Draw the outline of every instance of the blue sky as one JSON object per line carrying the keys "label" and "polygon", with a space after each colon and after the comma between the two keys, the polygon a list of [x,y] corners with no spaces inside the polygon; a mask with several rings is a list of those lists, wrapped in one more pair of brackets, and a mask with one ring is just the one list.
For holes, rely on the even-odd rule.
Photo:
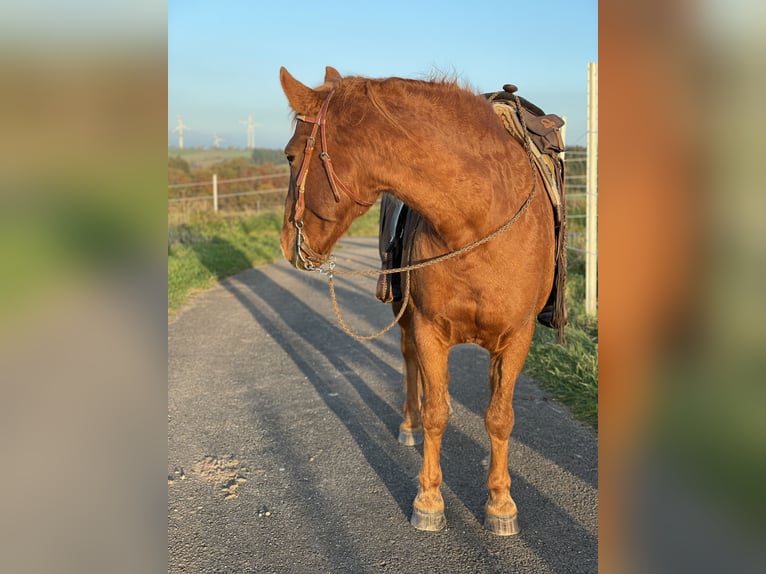
{"label": "blue sky", "polygon": [[294,76],[310,87],[322,83],[325,65],[334,66],[342,75],[423,77],[435,72],[453,73],[480,93],[498,90],[506,83],[519,85],[519,93],[549,112],[568,117],[567,144],[586,144],[587,62],[597,62],[597,0],[582,0],[534,2],[524,1],[489,2],[390,0],[385,2],[277,0],[223,1],[168,0],[168,144],[177,145],[177,136],[172,133],[178,115],[184,119],[186,147],[212,145],[214,131],[224,139],[220,147],[246,147],[246,128],[239,123],[254,115],[256,147],[282,149],[292,133],[291,114],[279,83],[279,67],[284,65]]}

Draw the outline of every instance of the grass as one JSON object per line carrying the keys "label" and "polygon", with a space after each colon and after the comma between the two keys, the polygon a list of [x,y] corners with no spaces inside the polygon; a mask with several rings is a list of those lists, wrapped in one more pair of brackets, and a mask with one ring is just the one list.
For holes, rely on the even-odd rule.
{"label": "grass", "polygon": [[[168,229],[168,314],[171,315],[186,303],[194,292],[208,289],[218,281],[253,266],[272,262],[282,257],[279,239],[282,223],[282,215],[278,210],[256,214],[243,215],[237,218],[227,218],[200,213],[189,223],[169,224]],[[354,222],[348,232],[349,236],[376,236],[378,232],[379,208],[376,206]]]}
{"label": "grass", "polygon": [[380,205],[376,204],[366,213],[364,215],[353,222],[350,228],[347,232],[347,235],[354,237],[377,237],[379,233]]}
{"label": "grass", "polygon": [[168,229],[168,314],[174,313],[187,301],[192,293],[209,288],[219,280],[255,265],[272,262],[281,256],[279,237],[282,224],[281,215],[275,211],[236,219],[226,219],[200,216],[197,221],[187,224],[171,225]]}
{"label": "grass", "polygon": [[584,311],[584,269],[581,257],[570,257],[567,286],[567,300],[569,308],[569,323],[565,329],[566,345],[558,344],[556,331],[538,324],[530,351],[525,364],[524,371],[540,383],[557,399],[569,407],[575,417],[596,429],[598,428],[598,332],[595,318],[588,317]]}

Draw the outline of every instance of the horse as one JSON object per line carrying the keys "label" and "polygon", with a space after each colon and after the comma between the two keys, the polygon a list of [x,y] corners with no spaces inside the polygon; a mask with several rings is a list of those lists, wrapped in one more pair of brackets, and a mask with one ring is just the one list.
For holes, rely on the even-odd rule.
{"label": "horse", "polygon": [[[294,78],[283,66],[280,70],[281,87],[295,116],[295,130],[284,151],[290,165],[291,177],[280,240],[284,256],[299,270],[326,270],[333,246],[355,219],[365,213],[385,192],[400,200],[422,217],[409,249],[409,261],[427,264],[408,273],[407,286],[409,301],[399,321],[405,369],[405,397],[399,442],[412,445],[423,442],[423,458],[410,523],[419,530],[438,531],[446,526],[441,486],[440,450],[450,411],[448,360],[451,347],[468,342],[485,348],[490,354],[489,382],[490,396],[484,419],[491,446],[484,525],[493,534],[504,536],[519,533],[517,506],[510,494],[511,480],[508,467],[509,437],[514,424],[513,391],[531,345],[536,319],[552,290],[555,262],[555,238],[552,206],[542,190],[543,182],[531,164],[529,151],[506,131],[487,99],[449,78],[424,79],[345,77],[328,65],[323,84],[312,89]],[[431,266],[428,262],[471,245],[471,249]],[[400,313],[402,303],[394,303],[394,313]]]}

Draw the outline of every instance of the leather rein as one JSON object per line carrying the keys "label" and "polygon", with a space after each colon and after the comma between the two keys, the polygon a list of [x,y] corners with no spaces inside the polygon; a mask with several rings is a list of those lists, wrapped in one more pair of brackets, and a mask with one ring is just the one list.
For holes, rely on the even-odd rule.
{"label": "leather rein", "polygon": [[317,132],[319,132],[321,151],[318,157],[321,159],[336,203],[342,200],[338,189],[359,205],[366,207],[371,207],[375,203],[364,200],[353,193],[340,179],[334,170],[328,150],[325,127],[327,122],[326,116],[330,101],[336,90],[332,88],[316,116],[296,115],[297,120],[314,125],[307,140],[303,159],[295,183],[298,189],[298,196],[295,203],[294,224],[297,231],[296,236],[296,252],[306,269],[310,271],[319,269],[331,259],[331,255],[323,255],[318,253],[310,247],[306,236],[302,230],[304,226],[303,216],[305,211],[305,187],[310,164],[316,144]]}

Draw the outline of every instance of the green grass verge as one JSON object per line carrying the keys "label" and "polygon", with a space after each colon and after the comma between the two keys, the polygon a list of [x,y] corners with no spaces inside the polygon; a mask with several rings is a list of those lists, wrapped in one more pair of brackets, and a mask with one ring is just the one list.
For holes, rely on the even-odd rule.
{"label": "green grass verge", "polygon": [[[218,281],[253,266],[272,262],[282,257],[279,241],[279,237],[282,226],[282,214],[277,211],[232,218],[202,216],[195,222],[168,226],[168,312],[170,316],[188,300],[192,293],[210,288]],[[378,236],[379,209],[377,205],[356,221],[348,232],[349,236]]]}
{"label": "green grass verge", "polygon": [[524,371],[540,383],[557,399],[569,407],[575,417],[597,429],[598,422],[597,343],[588,333],[575,327],[566,327],[566,345],[559,345],[555,331],[538,324],[530,353],[526,361]]}
{"label": "green grass verge", "polygon": [[566,345],[558,344],[556,331],[538,324],[535,333],[532,345],[523,371],[539,382],[557,399],[569,407],[575,417],[596,429],[598,428],[598,334],[596,320],[586,316],[583,308],[584,294],[584,278],[581,273],[582,262],[575,258],[570,263],[568,270],[567,296],[569,308],[569,324],[565,329]]}
{"label": "green grass verge", "polygon": [[271,262],[280,257],[279,235],[283,220],[279,213],[272,212],[240,218],[205,218],[193,223],[168,226],[168,311],[170,315],[184,304],[193,292],[209,288],[217,281],[255,265]]}
{"label": "green grass verge", "polygon": [[362,216],[355,220],[347,232],[347,236],[358,237],[378,237],[379,233],[380,205],[376,204],[367,212]]}

